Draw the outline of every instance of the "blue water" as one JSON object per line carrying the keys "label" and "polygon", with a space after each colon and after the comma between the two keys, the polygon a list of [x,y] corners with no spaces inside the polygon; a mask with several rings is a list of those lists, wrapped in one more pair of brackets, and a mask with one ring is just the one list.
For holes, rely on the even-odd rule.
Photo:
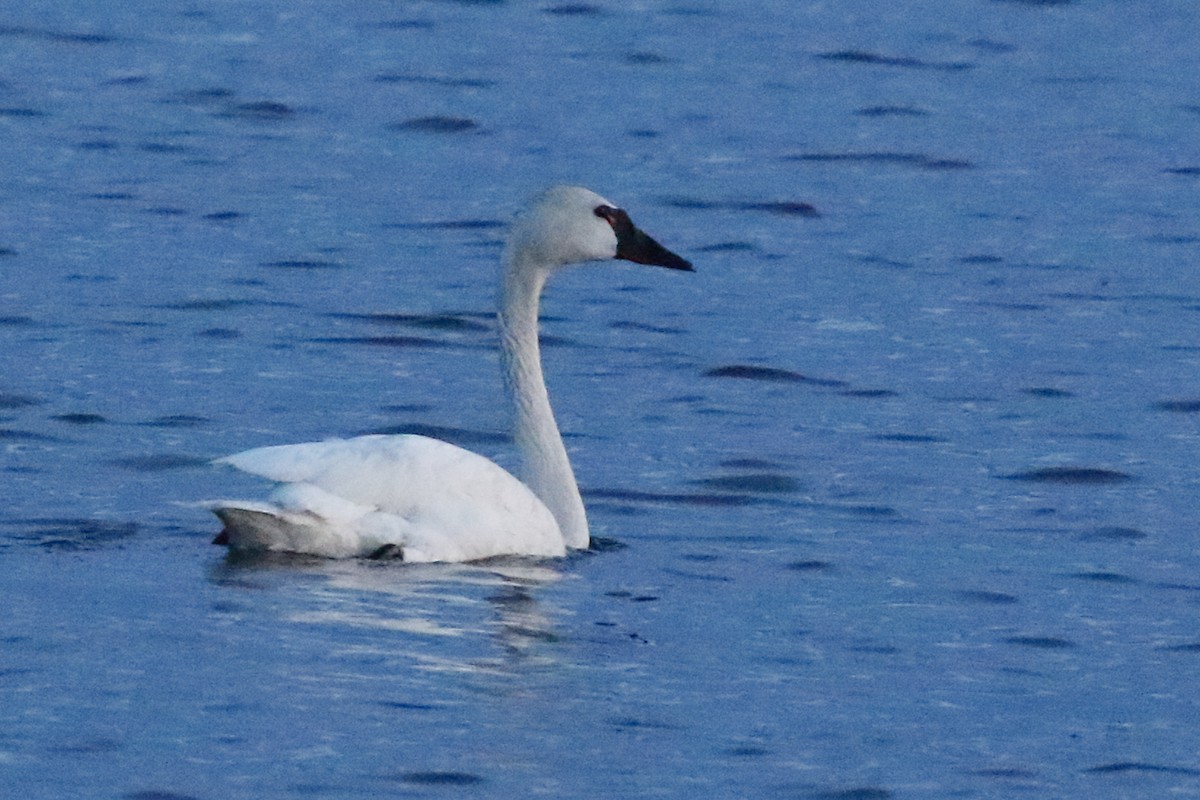
{"label": "blue water", "polygon": [[[0,12],[0,608],[0,787],[8,797],[133,799],[429,796],[922,798],[1200,796],[1200,465],[1200,83],[1200,11],[1188,0],[1152,4],[1033,0],[568,3],[456,2],[337,4],[268,1],[252,3],[29,4]],[[532,191],[559,180],[584,183],[624,206],[647,231],[698,266],[693,276],[619,265],[580,268],[559,276],[545,302],[548,379],[601,548],[557,562],[424,567],[282,558],[233,562],[209,542],[218,527],[197,501],[265,493],[261,483],[206,462],[248,447],[383,430],[429,430],[511,463],[489,310],[504,224]]]}

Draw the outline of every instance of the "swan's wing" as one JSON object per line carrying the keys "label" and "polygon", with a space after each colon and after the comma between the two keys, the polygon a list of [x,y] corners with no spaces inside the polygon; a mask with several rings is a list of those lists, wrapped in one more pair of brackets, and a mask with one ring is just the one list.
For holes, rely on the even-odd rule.
{"label": "swan's wing", "polygon": [[446,442],[417,435],[379,436],[259,448],[217,460],[282,484],[271,499],[280,512],[340,530],[339,539],[358,543],[350,548],[366,554],[387,543],[401,546],[410,560],[469,560],[507,553],[561,555],[564,550],[557,524],[544,504],[519,480],[490,460]]}
{"label": "swan's wing", "polygon": [[397,503],[396,486],[402,487],[401,499],[409,493],[408,487],[433,473],[456,474],[481,470],[480,466],[471,462],[476,459],[489,463],[487,459],[439,440],[413,435],[388,436],[374,435],[354,438],[256,448],[219,459],[213,463],[230,465],[240,470],[281,483],[304,483],[318,486],[335,495],[373,506],[391,507]]}

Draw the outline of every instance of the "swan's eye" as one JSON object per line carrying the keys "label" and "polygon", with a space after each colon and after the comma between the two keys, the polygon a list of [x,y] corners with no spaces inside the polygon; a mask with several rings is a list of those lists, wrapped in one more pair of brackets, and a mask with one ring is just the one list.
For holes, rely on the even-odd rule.
{"label": "swan's eye", "polygon": [[627,226],[631,226],[632,224],[629,219],[628,214],[621,209],[612,207],[607,205],[600,205],[594,209],[595,215],[605,220],[613,227],[614,231],[619,233]]}

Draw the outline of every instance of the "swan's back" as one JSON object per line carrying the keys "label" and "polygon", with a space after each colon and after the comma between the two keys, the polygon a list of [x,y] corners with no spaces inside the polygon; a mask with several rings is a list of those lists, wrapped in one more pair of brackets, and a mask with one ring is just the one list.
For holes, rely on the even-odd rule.
{"label": "swan's back", "polygon": [[415,435],[379,436],[258,448],[230,456],[217,461],[280,483],[268,503],[226,503],[215,510],[226,525],[224,537],[232,549],[293,551],[336,557],[363,556],[386,550],[409,561],[469,561],[512,552],[538,556],[562,556],[565,552],[562,536],[552,514],[528,487],[489,459],[443,441]]}

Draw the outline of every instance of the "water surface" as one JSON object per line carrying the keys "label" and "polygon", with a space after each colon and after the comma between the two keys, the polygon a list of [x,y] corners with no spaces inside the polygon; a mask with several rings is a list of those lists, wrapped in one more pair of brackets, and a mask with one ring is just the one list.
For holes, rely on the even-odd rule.
{"label": "water surface", "polygon": [[[218,798],[437,796],[1127,797],[1200,795],[1197,497],[1200,129],[1198,14],[1189,2],[1156,3],[1152,13],[1113,3],[974,1],[877,3],[762,2],[753,12],[711,3],[404,3],[332,8],[320,3],[61,5],[0,13],[0,468],[4,475],[0,755],[2,784],[21,797]],[[287,558],[227,560],[200,500],[265,492],[255,479],[210,467],[209,459],[253,446],[380,431],[429,432],[512,463],[490,319],[494,271],[507,221],[529,193],[552,181],[582,182],[620,203],[657,239],[697,263],[694,276],[613,265],[563,273],[545,301],[546,373],[601,548],[557,562],[414,567]]]}

